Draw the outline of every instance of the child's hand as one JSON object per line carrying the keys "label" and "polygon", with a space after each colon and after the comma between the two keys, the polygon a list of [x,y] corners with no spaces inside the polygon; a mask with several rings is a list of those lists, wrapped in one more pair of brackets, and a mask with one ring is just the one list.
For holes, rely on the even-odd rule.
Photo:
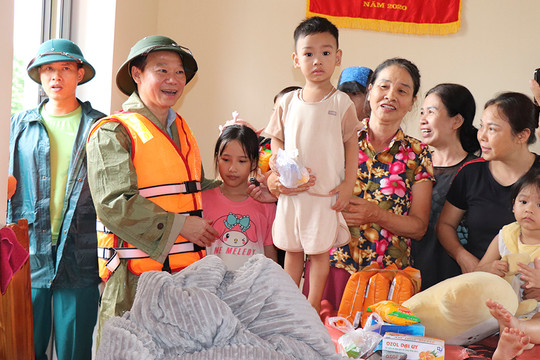
{"label": "child's hand", "polygon": [[518,263],[518,272],[522,274],[521,279],[525,282],[524,286],[526,289],[535,288],[540,288],[540,260],[537,258],[535,258],[534,263],[534,268],[530,268],[527,264]]}
{"label": "child's hand", "polygon": [[507,261],[499,260],[495,260],[484,270],[491,273],[492,273],[498,276],[503,277],[507,274],[509,266]]}
{"label": "child's hand", "polygon": [[279,180],[279,173],[276,171],[269,171],[270,174],[267,178],[267,186],[271,194],[277,197],[281,195],[288,195],[293,196],[308,190],[315,185],[316,181],[316,177],[311,174],[311,168],[306,168],[310,174],[308,182],[300,185],[295,188],[288,188],[284,186]]}
{"label": "child's hand", "polygon": [[271,194],[266,183],[266,177],[263,175],[258,175],[257,178],[259,185],[252,183],[248,186],[248,194],[254,199],[260,202],[267,203],[272,203],[277,201],[277,198]]}
{"label": "child's hand", "polygon": [[349,203],[350,200],[352,196],[352,190],[349,190],[345,183],[343,182],[335,188],[330,192],[330,195],[338,194],[338,197],[335,204],[331,207],[333,211],[334,210],[340,212],[344,210]]}

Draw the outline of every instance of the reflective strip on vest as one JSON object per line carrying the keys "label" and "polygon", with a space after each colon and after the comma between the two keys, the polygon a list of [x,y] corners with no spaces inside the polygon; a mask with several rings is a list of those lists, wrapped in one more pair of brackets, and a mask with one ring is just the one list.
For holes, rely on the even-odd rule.
{"label": "reflective strip on vest", "polygon": [[160,196],[168,195],[187,194],[201,191],[201,185],[199,181],[193,181],[195,182],[177,184],[161,185],[139,189],[139,194],[146,198],[150,198]]}
{"label": "reflective strip on vest", "polygon": [[108,234],[112,234],[112,232],[106,227],[105,226],[101,221],[97,220],[96,223],[96,231],[98,232],[102,232]]}
{"label": "reflective strip on vest", "polygon": [[[149,258],[150,256],[142,250],[135,248],[110,248],[98,247],[97,250],[98,258],[103,258],[101,259],[107,260],[106,267],[113,273],[119,265],[121,259],[136,259]],[[190,242],[186,242],[182,243],[175,243],[170,250],[169,255],[171,255],[189,252],[194,252],[195,248],[194,244]]]}

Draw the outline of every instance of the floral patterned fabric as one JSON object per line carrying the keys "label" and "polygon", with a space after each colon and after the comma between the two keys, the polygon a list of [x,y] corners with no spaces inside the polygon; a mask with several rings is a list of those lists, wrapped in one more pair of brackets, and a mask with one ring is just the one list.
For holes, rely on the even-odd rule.
{"label": "floral patterned fabric", "polygon": [[[368,119],[364,119],[363,123],[364,127],[359,133],[359,161],[356,184],[354,190],[354,195],[368,200],[377,203],[379,207],[399,215],[406,215],[410,209],[413,184],[424,181],[435,181],[431,156],[428,146],[413,138],[406,135],[399,129],[387,148],[376,154],[369,141],[368,132]],[[352,238],[350,244],[331,250],[331,266],[344,269],[351,273],[356,272],[375,261],[385,267],[393,263],[402,268],[409,265],[410,247],[410,239],[393,234],[376,223],[368,223],[358,227],[349,227]]]}

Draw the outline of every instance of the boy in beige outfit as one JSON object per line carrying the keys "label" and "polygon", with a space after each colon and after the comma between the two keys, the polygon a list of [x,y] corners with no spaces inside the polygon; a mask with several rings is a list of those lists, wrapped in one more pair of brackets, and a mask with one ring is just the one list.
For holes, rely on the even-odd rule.
{"label": "boy in beige outfit", "polygon": [[294,66],[302,71],[306,81],[305,86],[301,89],[284,95],[277,106],[265,131],[272,136],[272,152],[277,155],[278,149],[298,149],[298,160],[316,176],[316,184],[307,191],[293,196],[280,195],[273,231],[274,242],[277,247],[286,251],[285,269],[299,286],[304,266],[304,254],[309,255],[311,261],[309,301],[316,310],[320,310],[320,303],[329,270],[329,250],[333,247],[346,245],[351,237],[341,212],[348,204],[355,183],[358,158],[358,143],[355,130],[358,124],[355,107],[347,95],[335,89],[330,80],[336,66],[340,66],[342,53],[338,46],[338,30],[330,21],[320,17],[313,17],[303,21],[295,30],[295,51],[293,55]]}

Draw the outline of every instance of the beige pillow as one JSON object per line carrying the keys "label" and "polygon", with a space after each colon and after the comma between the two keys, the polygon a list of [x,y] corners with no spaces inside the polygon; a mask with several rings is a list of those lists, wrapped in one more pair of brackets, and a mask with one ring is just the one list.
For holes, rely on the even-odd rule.
{"label": "beige pillow", "polygon": [[450,339],[468,330],[492,317],[486,304],[486,300],[490,298],[502,304],[510,313],[514,314],[518,307],[518,299],[511,285],[501,277],[487,272],[472,272],[448,279],[418,293],[402,304],[407,307],[417,316],[421,319],[421,323],[425,326],[426,336],[444,339]]}

